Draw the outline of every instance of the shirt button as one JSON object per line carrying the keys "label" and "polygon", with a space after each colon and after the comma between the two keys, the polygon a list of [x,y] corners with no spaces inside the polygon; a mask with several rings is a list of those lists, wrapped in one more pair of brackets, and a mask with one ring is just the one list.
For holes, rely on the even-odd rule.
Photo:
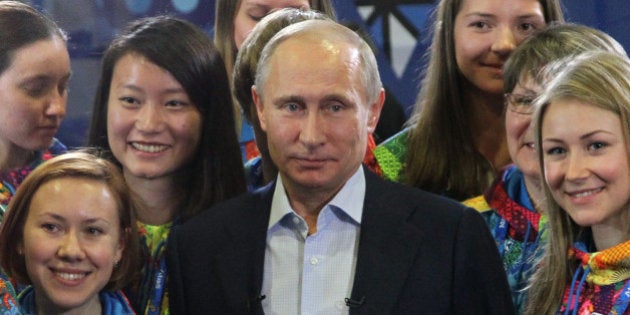
{"label": "shirt button", "polygon": [[311,257],[310,261],[311,265],[315,265],[318,264],[319,261],[318,260],[316,257]]}
{"label": "shirt button", "polygon": [[293,223],[297,225],[297,223],[298,225],[300,221],[299,218],[295,217],[292,218]]}

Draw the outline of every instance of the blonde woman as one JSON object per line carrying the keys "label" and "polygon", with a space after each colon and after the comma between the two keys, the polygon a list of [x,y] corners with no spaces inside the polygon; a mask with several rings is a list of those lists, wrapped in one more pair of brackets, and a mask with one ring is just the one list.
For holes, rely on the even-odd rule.
{"label": "blonde woman", "polygon": [[548,225],[549,240],[540,267],[535,273],[529,290],[525,314],[629,314],[630,265],[630,151],[628,135],[630,135],[630,62],[626,56],[605,52],[589,52],[551,67],[553,73],[557,73],[555,69],[563,69],[549,84],[537,103],[540,107],[535,117],[537,136],[536,142],[546,183],[544,187]]}

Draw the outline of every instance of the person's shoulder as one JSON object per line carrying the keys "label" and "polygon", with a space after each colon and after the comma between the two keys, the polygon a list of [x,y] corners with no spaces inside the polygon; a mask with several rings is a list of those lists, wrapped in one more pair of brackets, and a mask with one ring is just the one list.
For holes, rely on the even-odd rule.
{"label": "person's shoulder", "polygon": [[135,314],[131,305],[131,304],[125,294],[120,290],[116,291],[112,291],[102,290],[99,294],[99,298],[103,307],[103,314],[108,315],[130,315]]}
{"label": "person's shoulder", "polygon": [[407,148],[407,137],[409,132],[409,128],[406,128],[379,144],[373,151],[373,153],[380,167],[383,172],[383,176],[388,179],[394,181],[398,181],[405,163]]}
{"label": "person's shoulder", "polygon": [[371,181],[373,187],[366,190],[366,211],[371,212],[363,215],[372,224],[376,221],[388,222],[398,224],[410,224],[423,233],[438,238],[450,238],[458,233],[459,228],[464,228],[477,231],[486,228],[482,217],[477,211],[464,205],[459,201],[427,191],[386,180],[380,179]]}
{"label": "person's shoulder", "polygon": [[453,199],[403,184],[382,179],[377,177],[369,176],[371,178],[368,185],[368,190],[366,194],[375,196],[387,204],[403,208],[418,208],[424,211],[453,211],[460,213],[468,207]]}
{"label": "person's shoulder", "polygon": [[15,290],[9,281],[3,278],[0,278],[0,295],[2,299],[0,303],[0,310],[2,314],[21,314],[19,305],[17,303]]}
{"label": "person's shoulder", "polygon": [[379,144],[377,147],[384,148],[389,148],[396,145],[398,143],[402,143],[400,142],[406,143],[407,137],[410,129],[409,128],[405,128],[388,138]]}
{"label": "person's shoulder", "polygon": [[194,231],[197,230],[207,230],[212,227],[222,225],[222,226],[236,224],[242,224],[246,219],[255,215],[260,215],[259,211],[264,205],[267,199],[270,200],[274,185],[270,184],[254,191],[245,193],[238,196],[218,203],[204,210],[178,227],[178,230]]}
{"label": "person's shoulder", "polygon": [[55,138],[53,138],[53,140],[51,144],[48,149],[53,156],[59,155],[68,152],[68,148],[62,142]]}
{"label": "person's shoulder", "polygon": [[493,210],[488,203],[484,195],[481,195],[474,197],[463,201],[462,203],[466,206],[470,207],[476,210],[481,213],[484,213]]}

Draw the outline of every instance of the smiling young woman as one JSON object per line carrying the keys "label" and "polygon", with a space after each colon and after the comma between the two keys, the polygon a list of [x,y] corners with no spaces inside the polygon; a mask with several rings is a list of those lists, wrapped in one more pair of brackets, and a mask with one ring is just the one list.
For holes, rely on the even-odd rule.
{"label": "smiling young woman", "polygon": [[564,20],[558,0],[441,0],[437,6],[430,56],[412,117],[407,123],[409,127],[378,146],[374,152],[385,177],[416,187],[460,200],[464,200],[481,194],[488,188],[500,169],[510,162],[503,125],[503,88],[502,67],[514,49],[535,32],[553,21]]}
{"label": "smiling young woman", "polygon": [[630,63],[627,56],[605,52],[589,52],[557,63],[549,68],[554,77],[537,102],[539,108],[534,119],[537,125],[537,145],[546,183],[544,207],[548,214],[549,226],[549,245],[533,278],[525,311],[529,314],[571,313],[628,314],[630,304],[626,293],[630,288],[630,182],[630,149],[628,135],[630,131]]}
{"label": "smiling young woman", "polygon": [[96,95],[89,135],[89,144],[100,148],[109,153],[109,158],[120,166],[129,185],[142,201],[144,206],[137,213],[143,261],[140,278],[126,289],[135,309],[143,313],[148,309],[168,313],[168,300],[165,255],[166,242],[172,227],[188,220],[212,205],[245,192],[245,182],[234,123],[230,90],[223,61],[208,36],[198,27],[184,20],[167,16],[156,16],[131,22],[121,35],[115,39],[104,54],[100,81]]}
{"label": "smiling young woman", "polygon": [[134,214],[138,205],[117,166],[106,160],[85,152],[71,152],[48,160],[32,172],[20,187],[11,203],[0,234],[0,263],[11,278],[21,285],[30,285],[19,294],[20,309],[26,314],[34,314],[41,310],[54,314],[66,313],[85,314],[134,314],[131,305],[120,289],[130,281],[136,273],[139,256]]}

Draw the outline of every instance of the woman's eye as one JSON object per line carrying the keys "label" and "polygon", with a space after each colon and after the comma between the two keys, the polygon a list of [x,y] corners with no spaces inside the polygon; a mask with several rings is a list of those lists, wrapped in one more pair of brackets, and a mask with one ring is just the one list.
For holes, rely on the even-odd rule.
{"label": "woman's eye", "polygon": [[523,106],[529,106],[533,103],[534,99],[534,97],[530,96],[519,96],[521,97],[516,97],[515,100],[516,105]]}
{"label": "woman's eye", "polygon": [[36,97],[43,96],[46,92],[46,87],[40,84],[33,84],[35,85],[26,86],[25,89],[26,93],[30,96],[32,97]]}
{"label": "woman's eye", "polygon": [[170,100],[172,101],[168,101],[166,104],[167,107],[180,107],[186,105],[186,103],[185,102],[174,100]]}
{"label": "woman's eye", "polygon": [[45,223],[41,225],[42,229],[43,229],[49,232],[54,232],[58,230],[58,228],[55,224],[49,223]]}
{"label": "woman's eye", "polygon": [[132,97],[121,97],[120,96],[119,101],[127,105],[135,105],[139,104],[139,101],[136,99]]}
{"label": "woman's eye", "polygon": [[478,21],[470,24],[470,26],[474,27],[475,28],[481,29],[485,29],[489,28],[489,24],[483,21]]}
{"label": "woman's eye", "polygon": [[520,25],[520,29],[524,31],[532,31],[536,29],[535,25],[534,25],[531,23],[524,23]]}
{"label": "woman's eye", "polygon": [[558,155],[563,154],[567,151],[563,148],[559,147],[555,147],[545,150],[545,151],[547,155]]}
{"label": "woman's eye", "polygon": [[254,20],[252,21],[258,22],[263,19],[265,15],[249,15],[250,19]]}
{"label": "woman's eye", "polygon": [[603,148],[607,147],[607,144],[603,142],[594,142],[589,145],[589,150],[599,150]]}
{"label": "woman's eye", "polygon": [[95,227],[88,227],[87,230],[88,234],[93,235],[100,235],[104,233],[102,229]]}

